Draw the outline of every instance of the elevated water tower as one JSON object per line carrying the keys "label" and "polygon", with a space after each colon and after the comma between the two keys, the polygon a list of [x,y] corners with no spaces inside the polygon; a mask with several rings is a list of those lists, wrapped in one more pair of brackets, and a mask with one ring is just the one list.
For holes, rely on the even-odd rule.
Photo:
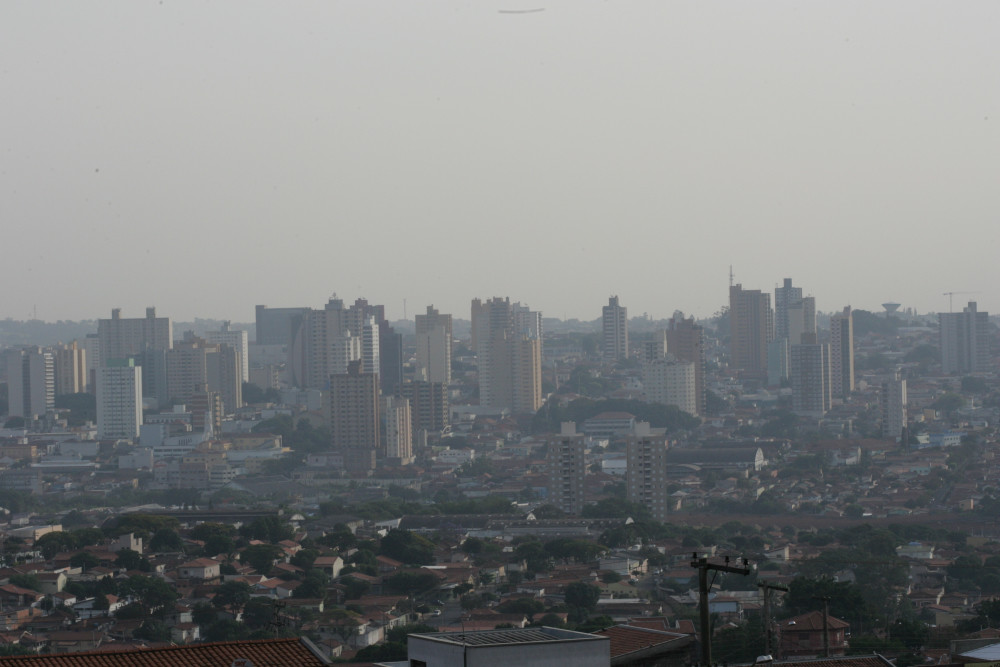
{"label": "elevated water tower", "polygon": [[898,309],[899,309],[901,304],[892,302],[884,303],[882,305],[883,309],[884,307],[886,318],[893,317]]}

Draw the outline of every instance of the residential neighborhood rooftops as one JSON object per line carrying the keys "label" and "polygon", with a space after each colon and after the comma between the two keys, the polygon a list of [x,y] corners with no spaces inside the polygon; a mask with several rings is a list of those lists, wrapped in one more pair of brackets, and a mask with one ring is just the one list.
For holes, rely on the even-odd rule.
{"label": "residential neighborhood rooftops", "polygon": [[0,664],[32,666],[75,667],[173,667],[178,664],[184,664],[190,667],[205,667],[221,665],[253,664],[257,667],[271,666],[319,667],[328,664],[313,649],[307,639],[289,638],[209,643],[136,650],[114,651],[97,651],[77,653],[25,656],[0,657]]}

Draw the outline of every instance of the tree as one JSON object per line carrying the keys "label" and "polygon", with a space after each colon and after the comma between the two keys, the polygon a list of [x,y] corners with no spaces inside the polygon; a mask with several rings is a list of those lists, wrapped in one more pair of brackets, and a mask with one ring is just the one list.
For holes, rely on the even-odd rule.
{"label": "tree", "polygon": [[276,610],[273,602],[265,598],[257,597],[249,600],[243,610],[243,622],[252,628],[256,629],[267,628],[274,622],[275,618]]}
{"label": "tree", "polygon": [[177,590],[164,580],[156,577],[141,575],[133,575],[120,584],[120,592],[122,596],[132,596],[146,617],[151,613],[161,611],[173,604],[180,596]]}
{"label": "tree", "polygon": [[575,582],[568,585],[565,590],[565,601],[568,606],[584,609],[589,611],[596,607],[601,592],[599,587],[581,582]]}
{"label": "tree", "polygon": [[118,536],[133,532],[138,537],[147,538],[163,528],[169,528],[175,530],[179,527],[179,521],[173,517],[158,515],[137,513],[123,515],[119,517],[112,531],[111,536]]}
{"label": "tree", "polygon": [[946,413],[950,413],[962,407],[965,403],[965,399],[959,394],[952,392],[945,392],[930,406],[935,409]]}
{"label": "tree", "polygon": [[59,531],[44,534],[35,541],[35,548],[39,551],[46,560],[50,560],[57,554],[61,552],[68,551],[76,547],[76,542],[71,533]]}
{"label": "tree", "polygon": [[162,621],[151,619],[147,619],[142,625],[133,632],[134,637],[151,641],[164,642],[170,641],[171,637],[171,630]]}
{"label": "tree", "polygon": [[117,553],[117,557],[115,561],[115,565],[120,568],[127,570],[151,571],[152,567],[150,562],[139,553],[130,549],[122,549]]}
{"label": "tree", "polygon": [[72,567],[78,567],[84,570],[88,570],[101,564],[101,560],[91,552],[81,551],[75,554],[71,557],[69,562]]}
{"label": "tree", "polygon": [[329,577],[322,570],[316,569],[311,569],[306,574],[301,583],[293,592],[292,597],[299,599],[326,599],[326,587],[329,582]]}
{"label": "tree", "polygon": [[291,540],[294,536],[294,532],[291,526],[276,516],[270,516],[260,517],[250,524],[240,528],[240,534],[248,540],[260,540],[271,544],[275,544],[283,540]]}
{"label": "tree", "polygon": [[252,589],[250,585],[245,582],[233,580],[222,583],[216,590],[212,603],[217,609],[230,611],[236,617],[251,598]]}
{"label": "tree", "polygon": [[207,626],[216,621],[218,617],[218,613],[215,607],[211,604],[203,602],[199,602],[192,608],[192,620],[200,626]]}
{"label": "tree", "polygon": [[16,586],[27,589],[37,591],[41,591],[41,585],[38,579],[35,575],[27,574],[14,574],[9,577],[10,583]]}
{"label": "tree", "polygon": [[184,548],[184,544],[179,534],[173,529],[164,527],[157,530],[153,536],[149,543],[149,548],[153,553],[174,552],[183,552]]}
{"label": "tree", "polygon": [[252,545],[243,550],[240,555],[240,561],[249,564],[257,572],[261,574],[267,574],[272,568],[276,559],[283,553],[281,548],[272,544],[262,544],[258,545]]}
{"label": "tree", "polygon": [[398,529],[391,529],[381,541],[379,547],[380,555],[388,556],[407,564],[426,565],[434,563],[434,544],[425,538],[412,532]]}
{"label": "tree", "polygon": [[246,639],[250,633],[249,629],[244,624],[231,619],[219,619],[205,629],[205,639],[210,642],[231,641],[236,641]]}
{"label": "tree", "polygon": [[389,588],[401,594],[410,595],[416,595],[433,589],[439,585],[440,581],[436,575],[429,571],[420,572],[402,571],[394,574],[385,581]]}

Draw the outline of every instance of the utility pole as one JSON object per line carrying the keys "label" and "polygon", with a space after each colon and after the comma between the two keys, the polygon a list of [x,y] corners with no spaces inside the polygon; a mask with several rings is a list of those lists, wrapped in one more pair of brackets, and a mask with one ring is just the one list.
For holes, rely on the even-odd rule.
{"label": "utility pole", "polygon": [[717,574],[713,576],[712,582],[708,581],[708,571],[733,573],[745,576],[750,574],[751,570],[747,558],[742,558],[742,567],[729,566],[730,558],[726,555],[724,564],[710,563],[707,557],[699,558],[697,552],[693,552],[691,567],[697,568],[699,572],[699,608],[702,643],[702,666],[707,667],[712,666],[710,617],[708,602],[708,595]]}
{"label": "utility pole", "polygon": [[770,608],[771,592],[773,590],[788,592],[789,590],[788,586],[781,584],[772,583],[765,581],[759,581],[757,586],[761,588],[763,593],[763,611],[765,627],[765,655],[772,655],[771,647],[772,632]]}
{"label": "utility pole", "polygon": [[828,610],[829,602],[831,598],[828,596],[814,596],[814,598],[823,601],[823,645],[824,657],[830,658],[829,633],[829,625],[828,621],[829,617]]}

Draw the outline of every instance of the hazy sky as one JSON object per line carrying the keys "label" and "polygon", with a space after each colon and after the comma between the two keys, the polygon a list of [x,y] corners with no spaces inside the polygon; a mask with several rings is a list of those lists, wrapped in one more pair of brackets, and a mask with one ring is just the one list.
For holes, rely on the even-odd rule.
{"label": "hazy sky", "polygon": [[634,315],[669,316],[674,309],[707,316],[727,302],[729,264],[745,287],[769,290],[790,276],[827,311],[847,305],[874,310],[889,299],[923,311],[948,310],[946,291],[979,291],[954,297],[1000,313],[997,260],[1000,220],[1000,1],[714,2],[541,0],[349,2],[10,0],[0,10],[0,212],[4,285],[0,317],[58,319],[106,317],[113,306],[139,317],[147,304],[176,319],[222,317],[251,322],[254,304],[321,307],[331,293],[386,304],[391,319],[422,312],[428,303],[467,319],[470,298],[507,295],[551,316],[593,319],[614,292]]}

